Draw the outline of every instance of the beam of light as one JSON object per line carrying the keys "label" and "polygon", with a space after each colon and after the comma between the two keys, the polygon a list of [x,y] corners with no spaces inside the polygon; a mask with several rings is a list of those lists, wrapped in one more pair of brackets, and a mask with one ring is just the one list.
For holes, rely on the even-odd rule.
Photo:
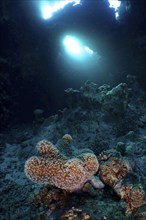
{"label": "beam of light", "polygon": [[93,50],[92,50],[86,46],[85,45],[84,50],[90,55],[92,55],[93,54]]}
{"label": "beam of light", "polygon": [[41,6],[42,16],[44,19],[48,19],[52,17],[54,12],[58,12],[57,11],[64,8],[65,6],[66,5],[70,3],[73,3],[73,7],[74,6],[78,4],[80,4],[80,0],[73,0],[53,1],[50,2],[49,0],[47,2],[47,0],[45,1],[39,1],[41,2]]}
{"label": "beam of light", "polygon": [[119,0],[108,0],[110,5],[109,7],[111,7],[115,9],[116,10],[120,7],[121,3]]}
{"label": "beam of light", "polygon": [[121,1],[117,0],[108,0],[109,4],[110,4],[109,7],[114,8],[115,12],[115,14],[116,20],[119,16],[118,10],[121,5]]}
{"label": "beam of light", "polygon": [[83,73],[85,77],[86,76],[92,71],[94,72],[96,68],[100,65],[100,61],[101,57],[98,53],[90,48],[88,45],[92,43],[88,41],[90,40],[83,37],[83,39],[73,35],[67,35],[62,39],[63,49],[62,54],[63,62],[61,63],[65,63],[63,65],[67,70],[70,69],[73,74],[80,73],[78,74]]}
{"label": "beam of light", "polygon": [[63,41],[63,42],[65,49],[66,53],[74,59],[80,61],[84,61],[89,60],[87,61],[94,59],[96,56],[97,60],[101,57],[99,55],[87,46],[77,38],[73,36],[69,35],[66,35]]}
{"label": "beam of light", "polygon": [[82,50],[82,49],[81,45],[79,41],[73,37],[67,35],[64,40],[64,44],[68,52],[74,55],[78,55],[81,54]]}

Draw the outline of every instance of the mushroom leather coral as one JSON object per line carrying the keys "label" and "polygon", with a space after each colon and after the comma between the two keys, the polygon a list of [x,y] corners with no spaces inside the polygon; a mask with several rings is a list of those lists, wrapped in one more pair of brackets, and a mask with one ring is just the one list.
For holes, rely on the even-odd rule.
{"label": "mushroom leather coral", "polygon": [[55,187],[63,189],[70,192],[78,190],[82,188],[85,183],[86,182],[91,179],[92,176],[97,172],[99,165],[98,161],[96,157],[93,153],[85,153],[83,154],[78,158],[67,159],[64,155],[61,155],[59,151],[52,143],[45,140],[38,143],[37,148],[40,155],[38,156],[34,156],[27,160],[25,164],[25,172],[27,177],[31,180],[38,183],[46,184],[55,186]]}

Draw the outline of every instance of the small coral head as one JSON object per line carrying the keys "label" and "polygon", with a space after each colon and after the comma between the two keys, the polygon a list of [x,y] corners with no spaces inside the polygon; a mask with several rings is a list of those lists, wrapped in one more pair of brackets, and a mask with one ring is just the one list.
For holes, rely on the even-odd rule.
{"label": "small coral head", "polygon": [[72,139],[71,135],[67,134],[65,134],[62,138],[64,142],[64,144],[70,144],[71,143],[73,139]]}

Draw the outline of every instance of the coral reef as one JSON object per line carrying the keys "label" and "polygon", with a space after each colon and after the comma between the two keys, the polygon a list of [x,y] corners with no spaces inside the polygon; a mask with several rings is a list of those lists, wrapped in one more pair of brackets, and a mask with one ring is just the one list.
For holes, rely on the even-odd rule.
{"label": "coral reef", "polygon": [[57,211],[58,210],[62,210],[60,214],[62,215],[58,218],[61,220],[86,220],[90,219],[90,218],[89,214],[88,214],[81,209],[73,207],[69,208],[65,212],[65,207],[66,207],[68,203],[70,207],[70,201],[73,200],[73,195],[65,191],[60,190],[62,189],[58,189],[47,187],[43,187],[43,189],[42,189],[34,195],[33,192],[30,196],[29,201],[34,205],[38,208],[42,206],[43,204],[47,211],[46,212],[44,207],[44,211],[41,212],[41,217],[44,219],[50,219],[50,218],[54,219],[55,214]]}
{"label": "coral reef", "polygon": [[39,183],[52,185],[62,189],[64,189],[71,192],[73,191],[80,190],[86,182],[90,180],[93,175],[97,172],[99,166],[98,161],[96,157],[93,153],[86,153],[82,154],[77,158],[68,159],[63,155],[61,155],[57,148],[50,142],[49,142],[45,140],[40,142],[37,145],[38,152],[40,153],[40,156],[36,157],[32,157],[26,161],[25,166],[25,172],[27,177],[33,181]]}
{"label": "coral reef", "polygon": [[[99,175],[102,181],[106,184],[112,187],[116,193],[120,196],[121,200],[125,201],[126,203],[126,208],[125,213],[127,216],[132,214],[136,212],[138,208],[145,204],[146,204],[146,194],[142,185],[140,184],[133,184],[132,178],[128,181],[131,183],[124,183],[130,178],[125,179],[130,172],[131,174],[134,168],[134,163],[131,161],[129,161],[125,158],[119,157],[113,157],[111,151],[106,151],[108,152],[103,151],[99,156],[99,162],[101,159],[101,162],[99,168]],[[117,152],[113,151],[114,155]]]}
{"label": "coral reef", "polygon": [[[34,131],[34,126],[16,126],[10,129],[5,133],[0,133],[0,144],[2,153],[0,157],[1,187],[1,212],[0,216],[2,220],[9,219],[13,220],[20,219],[28,220],[31,219],[52,219],[57,220],[68,213],[72,208],[83,210],[83,213],[88,213],[91,219],[97,220],[102,219],[117,220],[121,219],[126,220],[145,220],[146,207],[145,200],[146,172],[144,168],[146,165],[145,135],[146,127],[146,95],[139,87],[135,78],[136,77],[128,76],[125,88],[123,84],[112,88],[107,85],[98,87],[95,83],[87,82],[77,91],[72,89],[67,95],[70,100],[75,100],[66,108],[59,112],[55,115],[45,119]],[[75,178],[75,184],[68,187],[62,185],[61,180],[58,185],[59,175],[63,176],[62,171],[68,171],[72,181],[75,176],[73,164],[79,165],[82,176],[79,175],[79,183]],[[99,164],[98,172],[91,175],[91,171],[94,166],[89,159],[88,155],[94,155]],[[25,161],[31,167],[25,171],[36,181],[31,181],[26,176],[24,172],[24,165]],[[105,107],[108,101],[112,109],[112,114],[110,114],[110,109]],[[120,114],[118,107],[118,102],[123,107]],[[54,179],[54,166],[58,169]],[[36,155],[35,148],[40,155],[29,158],[33,155]],[[63,164],[59,174],[60,167],[57,163]],[[108,92],[110,95],[105,98]],[[116,108],[114,110],[114,100]],[[114,91],[115,95],[111,95]],[[39,182],[43,184],[35,184]],[[35,165],[34,160],[37,162]],[[77,192],[76,187],[79,189]],[[50,141],[44,141],[49,139]]]}
{"label": "coral reef", "polygon": [[[44,140],[37,143],[37,149],[40,155],[41,156],[36,157],[32,157],[26,161],[25,166],[25,172],[28,178],[35,182],[44,184],[51,185],[64,190],[68,192],[73,192],[81,189],[85,192],[90,192],[90,187],[89,182],[95,189],[100,189],[104,188],[104,184],[108,185],[113,188],[123,201],[125,201],[127,205],[125,213],[127,216],[137,211],[137,209],[146,203],[145,191],[144,191],[142,186],[135,186],[131,184],[127,185],[123,184],[123,180],[133,169],[133,163],[130,163],[126,158],[122,158],[116,151],[107,151],[102,152],[98,157],[100,160],[100,165],[95,155],[90,153],[86,153],[82,154],[75,158],[70,159],[60,154],[59,150],[50,142]],[[59,201],[66,200],[66,193],[62,195],[58,194],[53,190],[45,195],[44,190],[38,197],[40,199],[35,201],[35,204],[42,203],[46,203],[50,210],[50,205],[52,202],[52,200]],[[68,212],[60,219],[76,219],[76,212]],[[67,143],[73,140],[69,134],[65,134],[62,139]],[[99,166],[99,177],[94,176],[98,170]],[[45,196],[45,199],[41,199],[42,195]],[[119,158],[112,155],[119,155]]]}
{"label": "coral reef", "polygon": [[69,100],[70,106],[75,105],[76,101],[76,96],[80,97],[79,101],[81,106],[83,107],[90,108],[99,107],[108,112],[112,115],[123,116],[123,114],[125,114],[128,102],[129,93],[127,84],[125,83],[121,83],[117,86],[111,89],[109,85],[104,85],[100,87],[96,86],[98,85],[92,82],[88,81],[79,89],[81,90],[75,90],[69,89],[65,90],[66,94],[66,95]]}

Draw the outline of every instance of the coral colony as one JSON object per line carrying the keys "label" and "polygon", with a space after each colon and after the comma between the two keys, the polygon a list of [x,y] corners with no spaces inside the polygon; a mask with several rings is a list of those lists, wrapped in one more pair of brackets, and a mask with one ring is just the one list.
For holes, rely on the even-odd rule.
{"label": "coral colony", "polygon": [[[133,111],[133,94],[137,93],[139,87],[134,76],[128,74],[127,79],[127,83],[122,83],[112,88],[108,85],[104,85],[99,87],[94,83],[88,81],[78,90],[68,89],[64,92],[69,103],[69,108],[64,110],[58,115],[51,117],[49,123],[55,123],[56,130],[51,130],[56,140],[55,136],[59,137],[57,131],[57,127],[61,128],[65,125],[63,131],[72,131],[73,136],[66,132],[55,144],[45,139],[38,142],[36,148],[39,155],[30,157],[25,163],[25,173],[28,178],[37,185],[41,184],[43,188],[39,192],[33,202],[36,206],[43,204],[48,210],[45,214],[52,217],[54,210],[65,210],[60,215],[60,219],[76,220],[83,220],[92,219],[93,213],[84,212],[81,207],[82,202],[88,202],[92,196],[97,195],[101,200],[105,198],[104,192],[112,197],[113,193],[124,205],[122,217],[128,218],[132,216],[137,216],[141,220],[145,219],[146,192],[142,181],[138,181],[142,177],[137,168],[133,155],[139,154],[140,148],[142,156],[145,151],[143,147],[145,143],[145,137],[141,136],[136,140],[136,133],[133,131],[144,127],[145,119],[141,107],[144,93],[140,92],[140,99],[136,99],[139,107],[139,113]],[[119,142],[115,142],[114,147],[109,148],[107,140],[111,139],[120,137]],[[48,133],[50,125],[43,129],[43,137],[47,137],[52,133]],[[93,134],[94,140],[92,144],[88,140]],[[109,217],[103,214],[104,220]],[[100,205],[99,201],[97,200],[96,206]],[[119,219],[122,214],[117,214]],[[77,207],[74,207],[74,199]],[[97,122],[96,126],[91,125]],[[101,192],[103,197],[98,193]],[[95,127],[97,128],[95,133]],[[88,192],[88,198],[86,195]]]}
{"label": "coral colony", "polygon": [[[68,192],[76,192],[83,189],[86,183],[89,182],[96,189],[102,189],[105,185],[109,185],[120,197],[121,199],[125,201],[127,205],[125,213],[126,215],[130,215],[143,205],[146,204],[146,197],[144,189],[141,185],[133,185],[133,183],[128,184],[124,184],[123,180],[127,175],[128,173],[132,172],[134,165],[124,158],[120,157],[113,156],[110,152],[106,151],[102,152],[97,159],[94,153],[83,153],[71,159],[60,153],[56,146],[49,142],[44,140],[37,143],[37,149],[39,153],[39,156],[34,156],[27,160],[25,164],[25,172],[27,177],[34,182],[39,183],[46,185],[51,185],[55,187],[60,188]],[[72,142],[72,138],[70,134],[65,134],[62,139],[65,144],[69,144]],[[98,172],[99,178],[96,178]]]}
{"label": "coral colony", "polygon": [[87,153],[80,155],[79,154],[79,158],[74,158],[68,159],[64,156],[60,154],[60,153],[57,149],[51,142],[46,141],[43,141],[39,142],[37,147],[38,151],[41,155],[37,157],[33,157],[28,160],[25,165],[25,170],[27,177],[36,182],[46,184],[52,185],[62,189],[64,189],[71,192],[74,191],[81,189],[86,182],[91,179],[91,178],[97,171],[99,166],[98,161],[96,157],[93,153]]}

